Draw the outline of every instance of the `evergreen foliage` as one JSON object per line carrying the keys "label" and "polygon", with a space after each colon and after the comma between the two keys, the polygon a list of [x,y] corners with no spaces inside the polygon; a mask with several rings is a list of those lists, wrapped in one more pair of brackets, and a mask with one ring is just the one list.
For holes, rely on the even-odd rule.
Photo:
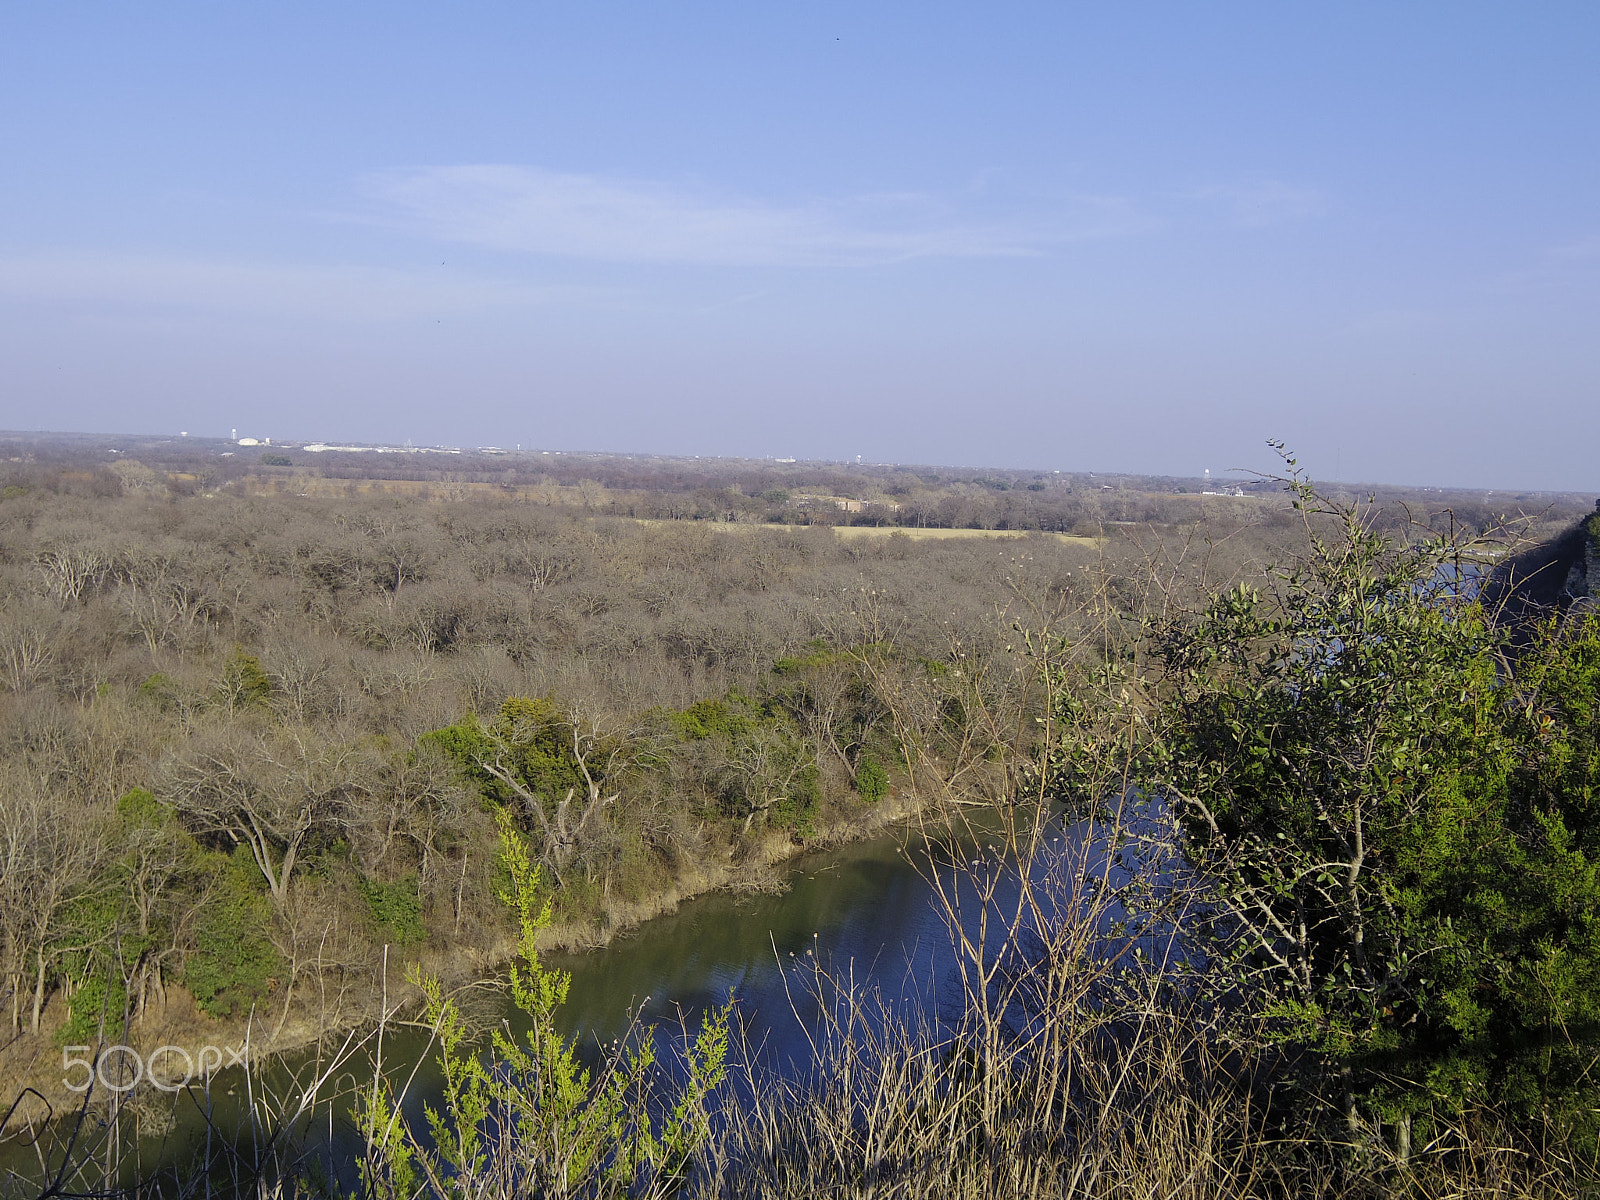
{"label": "evergreen foliage", "polygon": [[569,740],[559,722],[560,713],[553,698],[512,697],[503,702],[493,720],[486,725],[473,713],[454,725],[422,735],[420,743],[438,748],[479,787],[485,798],[501,805],[512,801],[515,794],[507,784],[485,767],[491,762],[514,775],[529,792],[552,804],[570,790],[581,788],[584,783]]}
{"label": "evergreen foliage", "polygon": [[370,879],[359,880],[358,887],[368,906],[373,921],[385,931],[389,939],[401,946],[415,945],[426,939],[426,930],[423,920],[422,904],[415,874],[409,874],[401,878],[387,882]]}
{"label": "evergreen foliage", "polygon": [[1058,714],[1069,733],[1055,763],[1057,794],[1101,804],[1122,793],[1153,816],[1177,819],[1188,859],[1215,906],[1208,953],[1233,965],[1233,996],[1260,995],[1283,1040],[1318,1056],[1349,1114],[1405,1124],[1493,1103],[1591,1139],[1600,1123],[1600,829],[1594,804],[1600,679],[1600,622],[1588,614],[1566,630],[1553,628],[1519,662],[1461,581],[1471,575],[1462,547],[1428,538],[1408,545],[1369,527],[1358,507],[1326,503],[1298,478],[1289,481],[1311,536],[1309,555],[1276,574],[1271,593],[1242,587],[1216,596],[1202,614],[1149,625],[1100,678],[1101,703],[1065,695]]}
{"label": "evergreen foliage", "polygon": [[715,737],[732,739],[748,732],[753,724],[749,701],[741,692],[733,691],[724,700],[706,700],[697,702],[681,712],[669,714],[668,720],[676,736],[682,741],[700,741]]}
{"label": "evergreen foliage", "polygon": [[888,795],[890,783],[888,772],[872,755],[863,755],[858,762],[855,778],[855,787],[862,800],[868,803],[877,803]]}
{"label": "evergreen foliage", "polygon": [[273,690],[271,679],[263,669],[258,656],[236,646],[224,664],[220,688],[224,702],[231,711],[263,704],[271,697]]}
{"label": "evergreen foliage", "polygon": [[260,886],[261,877],[246,847],[239,846],[230,857],[214,856],[213,891],[195,918],[194,949],[184,962],[184,981],[202,1011],[216,1018],[244,1012],[269,994],[283,969],[282,958],[268,935],[273,915],[270,903]]}
{"label": "evergreen foliage", "polygon": [[60,1044],[92,1044],[114,1038],[130,1013],[130,985],[137,979],[162,972],[157,950],[171,941],[179,889],[194,872],[198,850],[193,840],[179,827],[173,810],[144,788],[130,788],[116,803],[110,860],[99,886],[82,891],[66,907],[57,941],[61,974],[72,983],[67,1021],[55,1032]]}

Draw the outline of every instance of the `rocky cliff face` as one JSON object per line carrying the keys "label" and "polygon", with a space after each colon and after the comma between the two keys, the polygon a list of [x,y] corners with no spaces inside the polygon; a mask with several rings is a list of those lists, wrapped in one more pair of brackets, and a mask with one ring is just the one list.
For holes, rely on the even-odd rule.
{"label": "rocky cliff face", "polygon": [[1582,564],[1575,562],[1570,567],[1565,589],[1574,600],[1582,599],[1592,601],[1600,600],[1600,560],[1600,553],[1596,553],[1600,545],[1600,502],[1597,502],[1597,513],[1582,524],[1586,537]]}
{"label": "rocky cliff face", "polygon": [[1569,610],[1575,605],[1600,605],[1600,501],[1595,515],[1580,522],[1554,540],[1540,544],[1498,565],[1484,589],[1484,599],[1492,611],[1500,611],[1501,619],[1520,629],[1530,630],[1533,624]]}

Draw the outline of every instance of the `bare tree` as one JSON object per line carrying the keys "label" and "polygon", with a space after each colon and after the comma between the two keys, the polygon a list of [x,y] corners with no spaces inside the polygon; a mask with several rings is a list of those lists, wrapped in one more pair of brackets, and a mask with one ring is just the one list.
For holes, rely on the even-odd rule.
{"label": "bare tree", "polygon": [[509,554],[509,568],[532,592],[536,594],[572,575],[575,565],[575,555],[569,550],[549,541],[525,537],[516,544]]}
{"label": "bare tree", "polygon": [[57,637],[56,623],[50,614],[32,607],[14,606],[0,611],[0,676],[10,690],[20,692],[35,686],[46,679],[55,656]]}
{"label": "bare tree", "polygon": [[450,846],[459,841],[466,827],[467,798],[456,769],[434,749],[424,744],[415,753],[389,755],[362,804],[349,814],[347,826],[363,869],[372,874],[383,870],[398,846],[401,858],[414,853],[424,891],[432,885],[440,868],[439,861]]}
{"label": "bare tree", "polygon": [[793,797],[797,783],[814,762],[813,758],[777,725],[764,723],[736,740],[715,772],[735,795],[744,811],[743,831],[747,834],[758,817],[764,819],[769,811]]}
{"label": "bare tree", "polygon": [[435,556],[435,547],[426,544],[415,535],[386,535],[375,548],[375,555],[380,567],[379,581],[382,587],[392,595],[400,592],[405,584],[419,582],[426,577],[427,568]]}
{"label": "bare tree", "polygon": [[263,736],[229,728],[207,731],[163,764],[163,791],[198,833],[223,835],[234,843],[247,845],[278,907],[285,904],[301,850],[311,832],[320,826],[336,826],[344,820],[347,806],[368,790],[372,776],[371,754],[358,743],[304,727]]}
{"label": "bare tree", "polygon": [[267,672],[273,684],[273,703],[290,723],[303,724],[327,711],[326,703],[333,666],[332,653],[305,641],[295,640],[272,647],[267,656]]}
{"label": "bare tree", "polygon": [[112,564],[111,557],[98,542],[82,538],[61,538],[40,550],[35,557],[35,566],[45,593],[63,608],[80,603],[106,579]]}
{"label": "bare tree", "polygon": [[17,773],[0,782],[0,966],[12,996],[11,1024],[14,1033],[19,1027],[25,977],[32,976],[31,1031],[38,1032],[57,946],[55,942],[67,904],[94,879],[104,849],[98,826],[84,809],[56,801],[34,781]]}
{"label": "bare tree", "polygon": [[163,911],[173,903],[176,883],[193,869],[193,845],[167,822],[134,820],[127,829],[120,857],[122,880],[130,904],[138,953],[122,966],[135,1016],[144,1015],[151,993],[164,1005],[166,996],[162,973],[163,962],[177,952],[169,940],[166,944],[156,941],[157,926],[163,919]]}
{"label": "bare tree", "polygon": [[620,798],[621,792],[612,789],[623,772],[646,748],[638,729],[608,719],[592,701],[574,701],[555,720],[583,786],[583,794],[574,786],[561,798],[539,795],[513,764],[517,746],[536,733],[516,717],[489,732],[488,751],[477,756],[477,765],[516,795],[541,835],[543,860],[559,882],[572,862],[605,832],[607,812]]}

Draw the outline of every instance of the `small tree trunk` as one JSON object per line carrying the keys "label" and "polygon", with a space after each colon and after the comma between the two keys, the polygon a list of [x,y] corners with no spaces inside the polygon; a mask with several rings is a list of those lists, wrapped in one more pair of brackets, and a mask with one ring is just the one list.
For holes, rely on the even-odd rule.
{"label": "small tree trunk", "polygon": [[39,1030],[44,997],[45,983],[45,961],[42,948],[36,950],[37,966],[37,977],[32,1010],[31,1028],[33,1033],[37,1034]]}
{"label": "small tree trunk", "polygon": [[467,855],[464,850],[462,858],[461,871],[455,896],[454,917],[455,933],[459,936],[461,924],[464,887],[467,873]]}
{"label": "small tree trunk", "polygon": [[1396,1154],[1397,1167],[1403,1172],[1409,1170],[1412,1145],[1411,1132],[1412,1118],[1410,1114],[1406,1114],[1398,1121],[1396,1135],[1397,1139]]}
{"label": "small tree trunk", "polygon": [[1352,1073],[1348,1066],[1341,1066],[1340,1073],[1344,1096],[1346,1125],[1350,1143],[1350,1154],[1355,1161],[1364,1161],[1365,1151],[1362,1126],[1353,1084]]}

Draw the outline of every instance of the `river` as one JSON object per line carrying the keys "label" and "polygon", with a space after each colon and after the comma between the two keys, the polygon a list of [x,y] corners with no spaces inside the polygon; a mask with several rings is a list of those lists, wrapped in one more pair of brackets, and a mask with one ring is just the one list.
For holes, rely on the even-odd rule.
{"label": "river", "polygon": [[[893,1003],[933,1004],[940,980],[953,966],[950,937],[929,881],[932,858],[946,859],[955,843],[903,831],[795,860],[780,894],[714,893],[691,900],[595,952],[546,955],[547,964],[570,972],[573,985],[561,1015],[567,1030],[589,1048],[623,1034],[636,1007],[664,1042],[696,1027],[706,1008],[732,1000],[748,1044],[766,1069],[791,1070],[810,1059],[809,1029],[816,1025],[815,1001],[805,985],[816,962],[849,977],[855,990],[875,989]],[[123,1179],[155,1169],[180,1168],[206,1147],[208,1131],[247,1129],[243,1114],[252,1083],[237,1069],[214,1075],[208,1093],[180,1093],[165,1131],[126,1146]],[[404,1027],[386,1032],[382,1052],[390,1077],[403,1079],[415,1065],[408,1108],[439,1094],[426,1032]],[[323,1103],[310,1123],[311,1146],[347,1163],[355,1141],[347,1102]],[[305,1079],[316,1063],[310,1052],[288,1056],[280,1068],[264,1073],[267,1086],[284,1087],[291,1078]],[[370,1055],[362,1054],[340,1072],[336,1085],[345,1093],[371,1079]],[[21,1146],[0,1147],[0,1168],[38,1178]],[[517,1016],[499,992],[479,1002],[487,1019]],[[958,843],[969,852],[973,842],[964,835]],[[209,1126],[199,1106],[211,1105]]]}

